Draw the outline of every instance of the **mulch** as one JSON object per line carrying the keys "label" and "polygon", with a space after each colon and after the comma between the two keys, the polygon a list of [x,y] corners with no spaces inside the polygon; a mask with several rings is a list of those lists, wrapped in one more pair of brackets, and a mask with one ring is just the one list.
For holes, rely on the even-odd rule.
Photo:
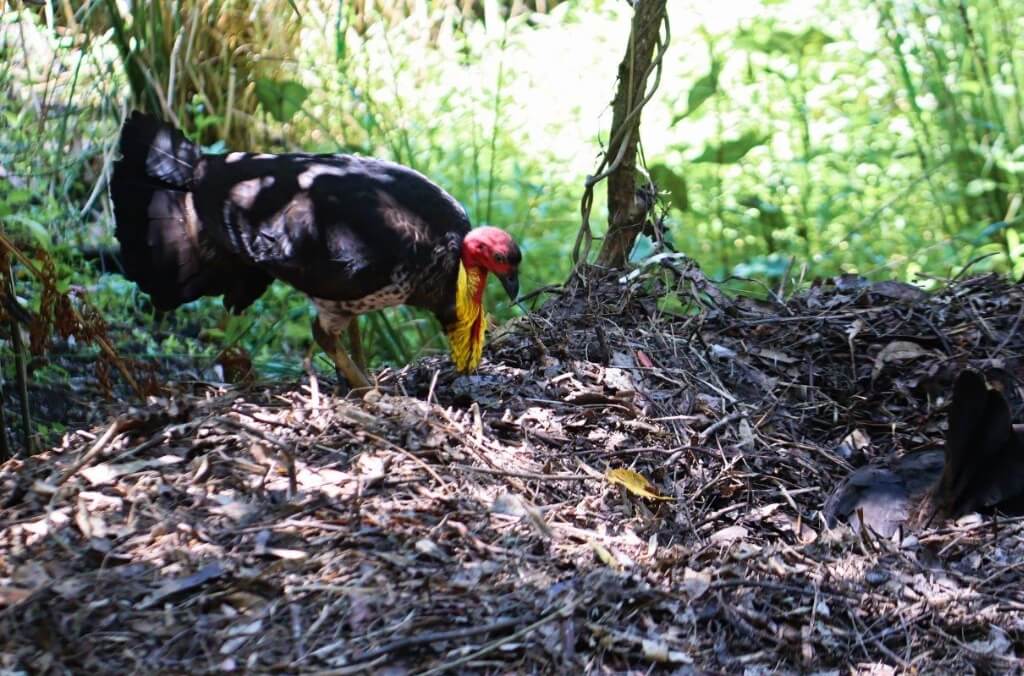
{"label": "mulch", "polygon": [[[54,449],[0,465],[0,669],[8,673],[200,673],[228,671],[354,673],[810,672],[856,673],[1019,671],[1024,638],[1023,519],[972,516],[887,540],[824,525],[820,511],[830,491],[853,467],[942,444],[951,383],[962,367],[977,367],[1004,390],[1019,416],[1024,375],[1024,290],[994,275],[950,281],[930,294],[908,285],[843,276],[793,294],[765,288],[758,298],[726,295],[684,257],[660,256],[624,278],[591,273],[553,294],[541,308],[494,331],[479,372],[460,376],[442,356],[378,374],[379,389],[363,400],[334,396],[330,383],[311,381],[233,387],[202,382],[178,383],[174,395],[120,411],[100,425],[71,432]],[[623,483],[624,468],[650,482],[632,492]]]}

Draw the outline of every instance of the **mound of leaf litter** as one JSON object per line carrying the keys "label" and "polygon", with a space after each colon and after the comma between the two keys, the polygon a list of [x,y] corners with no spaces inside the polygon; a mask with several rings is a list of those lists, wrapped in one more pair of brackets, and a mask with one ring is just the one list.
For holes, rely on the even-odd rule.
{"label": "mound of leaf litter", "polygon": [[1018,667],[1024,624],[1022,520],[968,518],[891,542],[823,527],[819,511],[829,491],[853,465],[942,443],[951,381],[963,366],[979,367],[1004,388],[1019,413],[1024,290],[993,276],[955,282],[931,295],[907,285],[838,278],[790,298],[768,302],[728,298],[684,260],[669,257],[625,279],[592,277],[494,335],[479,373],[459,377],[441,357],[380,375],[380,389],[361,402],[333,397],[312,382],[228,388],[201,385],[66,438],[59,448],[0,467],[0,666],[14,673],[259,671],[352,673],[704,671],[1003,671]]}

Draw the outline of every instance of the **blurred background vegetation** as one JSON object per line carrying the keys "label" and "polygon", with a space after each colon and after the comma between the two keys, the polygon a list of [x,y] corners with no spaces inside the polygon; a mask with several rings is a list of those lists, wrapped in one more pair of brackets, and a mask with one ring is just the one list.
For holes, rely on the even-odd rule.
{"label": "blurred background vegetation", "polygon": [[[40,0],[0,0],[0,227],[38,262],[51,257],[60,289],[80,287],[105,318],[121,350],[148,358],[190,358],[201,377],[227,348],[245,348],[263,377],[298,376],[312,310],[302,296],[278,284],[245,317],[228,318],[215,299],[157,321],[132,283],[103,271],[94,249],[112,243],[112,219],[105,183],[120,121],[132,105],[157,112],[181,126],[210,150],[355,152],[391,158],[426,173],[465,204],[474,222],[495,224],[511,231],[524,248],[523,291],[565,280],[579,219],[579,197],[607,138],[616,69],[626,44],[631,8],[625,0]],[[692,256],[715,279],[749,278],[776,285],[785,277],[799,283],[842,272],[928,283],[960,272],[992,270],[1022,276],[1024,142],[1024,4],[1007,0],[733,0],[728,3],[670,0],[671,40],[658,93],[644,111],[641,150],[659,190],[672,246]],[[399,363],[444,346],[432,319],[412,310],[398,309],[364,319],[364,337],[374,364]],[[41,295],[23,265],[14,265],[17,290],[28,308],[38,310]],[[67,377],[59,360],[35,361],[36,379]],[[500,320],[517,312],[492,288],[489,305]],[[9,341],[0,350],[8,382],[12,378]],[[650,246],[641,239],[633,256],[643,257]],[[592,219],[599,233],[604,215],[596,210]]]}

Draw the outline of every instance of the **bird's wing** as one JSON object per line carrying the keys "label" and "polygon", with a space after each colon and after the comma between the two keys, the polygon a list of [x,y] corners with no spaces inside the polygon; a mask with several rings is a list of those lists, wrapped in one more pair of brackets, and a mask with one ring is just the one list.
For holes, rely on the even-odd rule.
{"label": "bird's wing", "polygon": [[833,527],[842,521],[856,530],[860,530],[861,520],[882,537],[889,537],[908,516],[908,491],[903,479],[888,469],[866,467],[856,470],[843,480],[827,501],[823,511],[829,526]]}
{"label": "bird's wing", "polygon": [[915,500],[919,499],[937,479],[942,470],[944,460],[942,452],[930,451],[905,456],[893,463],[892,467],[872,465],[855,470],[841,482],[826,502],[823,512],[830,527],[844,521],[858,531],[862,523],[881,536],[890,537],[910,516]]}
{"label": "bird's wing", "polygon": [[412,170],[386,162],[348,156],[235,154],[207,158],[195,190],[196,210],[219,244],[238,256],[314,297],[341,300],[360,299],[391,283],[397,270],[428,267],[438,243],[452,232],[464,233],[469,227],[464,210],[439,187]]}

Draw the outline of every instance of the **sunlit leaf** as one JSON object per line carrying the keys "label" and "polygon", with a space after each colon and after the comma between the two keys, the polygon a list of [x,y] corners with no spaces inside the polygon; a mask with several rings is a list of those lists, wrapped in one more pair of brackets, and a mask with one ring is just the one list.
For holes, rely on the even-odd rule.
{"label": "sunlit leaf", "polygon": [[791,53],[791,45],[796,36],[789,31],[779,30],[773,30],[766,25],[756,25],[740,31],[734,39],[734,44],[738,47],[750,51],[758,51],[766,53]]}
{"label": "sunlit leaf", "polygon": [[790,266],[789,259],[777,254],[762,256],[757,256],[743,263],[737,264],[733,269],[733,275],[740,278],[765,277],[776,279],[782,277]]}
{"label": "sunlit leaf", "polygon": [[682,317],[692,316],[700,311],[691,304],[684,304],[678,295],[672,294],[666,294],[658,299],[657,306],[659,310],[664,313]]}
{"label": "sunlit leaf", "polygon": [[1007,249],[1013,257],[1020,254],[1019,250],[1021,243],[1021,238],[1017,230],[1013,228],[1008,228],[1005,233]]}
{"label": "sunlit leaf", "polygon": [[600,561],[609,567],[615,570],[620,570],[621,566],[614,556],[606,547],[594,540],[589,540],[588,543]]}
{"label": "sunlit leaf", "polygon": [[645,498],[659,500],[670,500],[673,498],[661,495],[653,485],[642,475],[632,470],[621,468],[617,468],[608,470],[605,475],[606,479],[611,483],[622,485],[631,493]]}
{"label": "sunlit leaf", "polygon": [[758,24],[741,30],[733,42],[736,46],[749,51],[758,51],[770,54],[786,54],[794,56],[819,53],[824,45],[834,42],[833,38],[826,33],[817,28],[812,27],[798,34],[790,31],[772,28],[767,24]]}
{"label": "sunlit leaf", "polygon": [[976,96],[982,93],[984,89],[981,83],[977,80],[965,79],[959,79],[956,84],[959,93]]}
{"label": "sunlit leaf", "polygon": [[11,206],[21,205],[27,203],[31,198],[32,193],[28,190],[24,189],[15,189],[9,191],[4,198],[4,201]]}
{"label": "sunlit leaf", "polygon": [[712,63],[710,71],[696,82],[690,90],[687,101],[687,108],[684,112],[673,117],[671,124],[674,125],[682,119],[690,115],[698,109],[703,103],[716,93],[718,89],[718,79],[720,71],[720,64],[716,61]]}
{"label": "sunlit leaf", "polygon": [[800,34],[797,41],[797,46],[805,53],[815,53],[820,52],[825,45],[835,42],[833,38],[821,30],[815,27],[810,27]]}
{"label": "sunlit leaf", "polygon": [[749,196],[739,200],[739,203],[743,206],[757,210],[758,214],[758,221],[769,231],[773,232],[784,229],[787,225],[784,213],[782,212],[781,208],[756,196]]}
{"label": "sunlit leaf", "polygon": [[7,223],[18,225],[34,239],[36,244],[47,250],[51,249],[52,245],[51,235],[45,225],[31,218],[17,213],[6,216]]}
{"label": "sunlit leaf", "polygon": [[694,162],[712,162],[722,164],[729,164],[736,163],[746,155],[750,150],[767,142],[770,136],[759,130],[748,130],[738,138],[725,141],[717,146],[707,145],[702,153]]}
{"label": "sunlit leaf", "polygon": [[972,180],[966,185],[965,190],[966,194],[973,197],[976,197],[996,189],[998,184],[994,180],[985,178],[977,178]]}
{"label": "sunlit leaf", "polygon": [[649,167],[650,176],[658,188],[667,191],[670,196],[670,204],[681,212],[689,211],[688,188],[685,178],[680,174],[670,169],[663,164],[656,164]]}
{"label": "sunlit leaf", "polygon": [[278,81],[267,78],[258,78],[255,83],[255,92],[261,106],[279,122],[287,122],[300,110],[309,93],[304,86],[296,82],[288,80]]}

